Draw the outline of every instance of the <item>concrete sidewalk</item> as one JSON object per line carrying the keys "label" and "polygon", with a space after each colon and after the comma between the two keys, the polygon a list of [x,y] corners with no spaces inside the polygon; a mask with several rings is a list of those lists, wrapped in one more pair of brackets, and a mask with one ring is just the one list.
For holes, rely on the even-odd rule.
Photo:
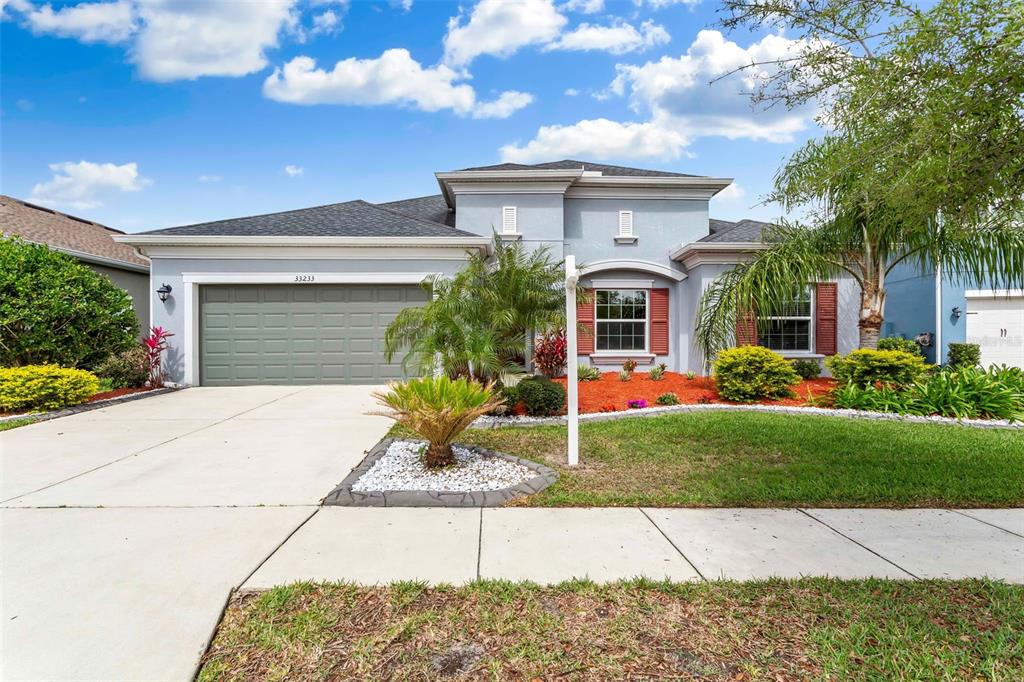
{"label": "concrete sidewalk", "polygon": [[643,576],[655,579],[698,580],[817,576],[909,579],[986,577],[1024,584],[1024,509],[999,510],[757,509],[653,509],[619,508],[563,509],[515,508],[477,509],[345,508],[329,507],[320,509],[244,583],[243,589],[260,589],[300,580],[342,580],[368,584],[405,580],[460,584],[483,577],[551,583],[574,578],[608,581]]}

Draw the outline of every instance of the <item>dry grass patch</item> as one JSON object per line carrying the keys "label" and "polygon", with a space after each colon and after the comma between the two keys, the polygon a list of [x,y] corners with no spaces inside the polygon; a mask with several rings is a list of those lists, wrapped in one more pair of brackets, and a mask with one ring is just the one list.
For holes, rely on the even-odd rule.
{"label": "dry grass patch", "polygon": [[578,581],[548,588],[489,581],[455,589],[403,583],[385,587],[301,583],[234,598],[203,661],[200,680],[506,680],[702,679],[706,680],[901,679],[970,679],[1015,680],[1024,677],[1024,588],[980,581],[928,582],[806,580],[751,583],[670,584],[640,581],[604,586]]}

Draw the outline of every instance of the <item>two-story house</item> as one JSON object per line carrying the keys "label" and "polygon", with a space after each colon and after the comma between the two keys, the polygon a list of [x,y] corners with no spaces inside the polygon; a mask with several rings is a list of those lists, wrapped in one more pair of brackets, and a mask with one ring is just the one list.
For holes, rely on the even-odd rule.
{"label": "two-story house", "polygon": [[[584,286],[594,290],[593,301],[577,312],[586,332],[581,335],[579,361],[613,368],[632,358],[642,365],[664,363],[674,371],[702,371],[703,359],[692,343],[695,313],[702,290],[719,274],[758,249],[763,223],[747,220],[734,223],[709,218],[709,200],[732,180],[567,160],[533,165],[506,164],[435,173],[441,194],[379,204],[359,200],[305,209],[177,227],[117,238],[142,250],[152,261],[153,323],[175,333],[168,363],[174,382],[191,385],[266,383],[375,383],[401,376],[399,362],[385,363],[382,339],[385,328],[401,308],[424,303],[428,295],[419,285],[430,274],[451,275],[463,266],[467,253],[489,251],[495,233],[503,240],[519,240],[528,248],[546,245],[556,260],[573,253],[581,267]],[[755,341],[791,356],[817,357],[850,350],[856,345],[857,292],[852,281],[822,282],[771,320],[757,340],[752,329],[738,330],[741,342]]]}

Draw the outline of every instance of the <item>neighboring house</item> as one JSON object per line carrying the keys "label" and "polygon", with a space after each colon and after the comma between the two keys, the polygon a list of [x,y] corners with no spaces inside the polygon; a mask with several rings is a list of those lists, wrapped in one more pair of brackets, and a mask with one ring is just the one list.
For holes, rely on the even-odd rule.
{"label": "neighboring house", "polygon": [[149,262],[128,245],[114,241],[113,236],[125,233],[86,219],[66,214],[0,194],[0,233],[6,236],[17,236],[26,241],[42,244],[74,257],[95,271],[107,277],[131,296],[139,325],[140,333],[145,333],[150,326]]}
{"label": "neighboring house", "polygon": [[994,364],[1024,367],[1024,290],[996,289],[991,282],[964,281],[947,273],[937,276],[935,271],[923,272],[916,266],[900,264],[889,274],[886,285],[887,295],[883,335],[915,338],[923,334],[930,335],[930,344],[923,349],[930,361],[944,363],[948,360],[948,344],[968,342],[978,344],[981,350],[981,361],[984,366]]}
{"label": "neighboring house", "polygon": [[[379,204],[358,201],[166,229],[116,238],[141,249],[152,261],[150,292],[166,284],[172,290],[165,303],[153,298],[153,321],[174,332],[168,365],[176,383],[212,385],[263,383],[377,382],[401,376],[400,363],[383,361],[382,332],[402,307],[424,303],[427,295],[418,285],[430,274],[452,275],[462,267],[469,252],[488,252],[494,235],[532,247],[548,246],[556,260],[573,253],[582,267],[584,286],[595,290],[594,303],[580,308],[579,318],[589,331],[581,337],[579,361],[614,368],[630,357],[645,366],[663,362],[674,371],[703,370],[703,360],[692,344],[695,311],[702,290],[714,277],[758,249],[762,223],[747,220],[736,223],[709,219],[709,200],[732,180],[571,161],[530,165],[506,164],[435,173],[441,194]],[[772,320],[766,336],[755,340],[750,330],[739,330],[742,341],[757,341],[795,357],[817,358],[856,347],[858,294],[851,279],[820,284]]]}

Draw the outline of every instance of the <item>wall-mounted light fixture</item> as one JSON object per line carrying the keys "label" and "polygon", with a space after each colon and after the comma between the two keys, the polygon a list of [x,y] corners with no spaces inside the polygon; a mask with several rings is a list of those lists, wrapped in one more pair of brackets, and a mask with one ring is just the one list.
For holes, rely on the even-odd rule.
{"label": "wall-mounted light fixture", "polygon": [[955,305],[952,309],[952,315],[953,319],[958,319],[962,316],[962,311],[960,307],[956,306]]}
{"label": "wall-mounted light fixture", "polygon": [[156,290],[156,292],[162,302],[166,302],[172,290],[171,286],[165,283]]}

